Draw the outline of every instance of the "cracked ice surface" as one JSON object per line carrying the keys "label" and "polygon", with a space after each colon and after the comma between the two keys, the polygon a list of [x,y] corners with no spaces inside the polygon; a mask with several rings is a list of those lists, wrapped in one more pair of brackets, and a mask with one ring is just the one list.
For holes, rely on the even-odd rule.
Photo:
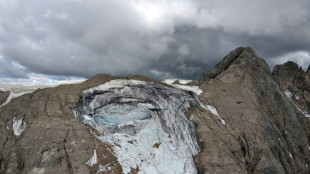
{"label": "cracked ice surface", "polygon": [[139,167],[141,173],[169,173],[173,174],[186,173],[190,174],[197,173],[195,165],[192,156],[197,154],[200,150],[197,142],[195,124],[187,119],[185,113],[190,106],[190,102],[202,106],[195,93],[172,87],[164,86],[156,83],[133,80],[112,80],[112,81],[84,91],[81,97],[82,104],[76,107],[74,111],[76,117],[83,122],[90,125],[99,131],[102,134],[97,138],[113,147],[114,152],[125,173],[129,173],[131,169]]}

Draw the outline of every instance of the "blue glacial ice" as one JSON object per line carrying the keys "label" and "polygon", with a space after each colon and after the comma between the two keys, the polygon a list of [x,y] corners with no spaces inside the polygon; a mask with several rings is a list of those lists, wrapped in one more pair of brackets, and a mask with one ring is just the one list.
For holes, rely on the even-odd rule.
{"label": "blue glacial ice", "polygon": [[96,138],[112,146],[113,150],[121,165],[124,173],[129,173],[131,169],[139,167],[139,173],[156,174],[162,173],[177,174],[186,173],[190,174],[197,173],[195,164],[193,160],[193,156],[199,153],[200,149],[198,144],[196,135],[195,124],[187,119],[185,113],[190,106],[190,102],[205,108],[198,99],[197,95],[193,92],[176,88],[171,86],[166,86],[151,82],[147,82],[135,80],[114,80],[82,92],[80,104],[74,109],[75,117],[85,123],[90,125],[102,134]]}

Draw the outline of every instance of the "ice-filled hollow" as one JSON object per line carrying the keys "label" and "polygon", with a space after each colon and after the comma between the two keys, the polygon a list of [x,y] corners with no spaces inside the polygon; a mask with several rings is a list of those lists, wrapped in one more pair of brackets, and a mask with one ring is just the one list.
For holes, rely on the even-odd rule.
{"label": "ice-filled hollow", "polygon": [[97,138],[106,143],[111,145],[118,160],[122,167],[124,173],[128,173],[133,169],[139,167],[139,173],[169,173],[173,174],[190,173],[197,173],[193,159],[193,155],[199,154],[200,149],[197,141],[195,123],[191,121],[187,118],[185,113],[190,106],[190,102],[201,105],[196,94],[192,92],[179,89],[171,86],[158,84],[153,82],[147,82],[135,80],[113,80],[104,84],[86,90],[82,93],[79,104],[74,108],[75,117],[84,123],[89,125],[98,130],[100,134]]}

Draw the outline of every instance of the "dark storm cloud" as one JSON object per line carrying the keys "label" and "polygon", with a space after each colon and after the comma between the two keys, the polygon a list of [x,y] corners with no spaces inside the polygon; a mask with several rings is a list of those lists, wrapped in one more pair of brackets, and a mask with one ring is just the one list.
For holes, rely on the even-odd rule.
{"label": "dark storm cloud", "polygon": [[0,77],[19,77],[23,78],[37,74],[65,76],[89,77],[99,73],[109,73],[115,75],[124,75],[135,73],[143,74],[157,79],[172,78],[178,78],[197,79],[201,73],[207,71],[228,53],[239,46],[252,46],[260,56],[265,58],[271,67],[275,64],[290,60],[295,60],[305,68],[310,62],[310,18],[309,9],[310,5],[308,0],[291,1],[287,0],[251,1],[240,0],[232,1],[222,1],[210,0],[206,1],[172,0],[162,0],[154,1],[150,0],[124,1],[118,0],[104,1],[96,0],[89,2],[78,0],[48,0],[44,1],[34,0],[24,1],[20,0],[0,1]]}

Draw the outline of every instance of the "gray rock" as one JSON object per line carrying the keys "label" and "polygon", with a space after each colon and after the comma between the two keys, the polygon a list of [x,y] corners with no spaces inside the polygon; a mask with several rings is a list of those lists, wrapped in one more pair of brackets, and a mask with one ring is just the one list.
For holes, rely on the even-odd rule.
{"label": "gray rock", "polygon": [[286,91],[291,94],[295,104],[300,108],[306,112],[310,112],[310,70],[309,72],[310,64],[307,71],[303,71],[301,67],[300,67],[295,63],[291,61],[289,61],[281,65],[276,65],[272,73],[273,76],[279,85],[282,91]]}

